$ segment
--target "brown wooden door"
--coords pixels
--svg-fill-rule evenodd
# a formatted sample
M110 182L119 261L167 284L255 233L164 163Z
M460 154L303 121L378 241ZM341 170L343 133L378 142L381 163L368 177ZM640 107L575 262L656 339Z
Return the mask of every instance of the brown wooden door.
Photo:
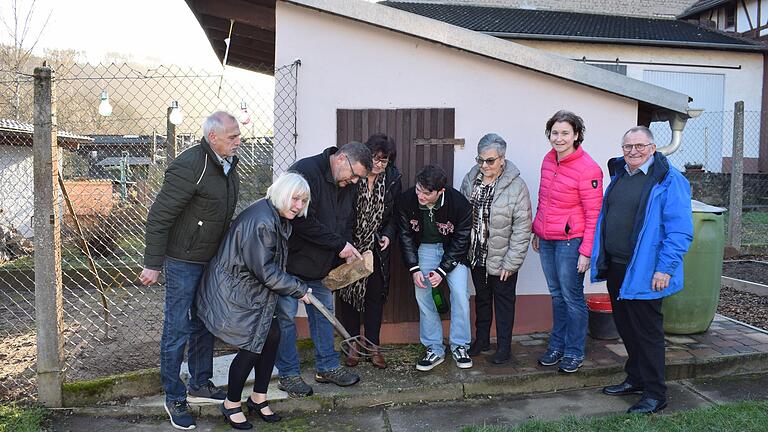
M337 145L340 146L350 141L365 141L373 133L385 133L394 139L397 147L396 165L402 172L403 191L413 186L415 176L424 165L431 163L441 166L447 172L449 184L453 184L454 154L455 108L428 108L424 109L395 109L389 110L367 109L337 109ZM413 292L414 288L411 277L403 263L398 241L391 253L390 269L391 274L388 300L384 310L384 323L413 322L419 321L419 312Z

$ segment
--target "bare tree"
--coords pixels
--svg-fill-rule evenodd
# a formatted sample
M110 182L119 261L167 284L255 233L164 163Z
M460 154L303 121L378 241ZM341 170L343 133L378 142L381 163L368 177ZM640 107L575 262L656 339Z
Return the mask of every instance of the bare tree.
M22 79L25 72L29 73L29 62L32 56L32 52L36 46L51 17L52 10L48 12L42 24L36 29L35 20L36 22L35 12L36 0L27 1L21 0L10 0L8 10L0 9L0 25L11 44L2 46L0 50L0 66L6 76L10 75L15 82L11 103L13 107L13 114L16 119L21 119L22 114L21 93Z

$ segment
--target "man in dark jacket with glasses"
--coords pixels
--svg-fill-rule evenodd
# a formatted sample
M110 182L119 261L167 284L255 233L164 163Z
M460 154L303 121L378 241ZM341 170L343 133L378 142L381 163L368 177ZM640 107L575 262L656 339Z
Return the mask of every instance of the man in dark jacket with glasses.
M307 282L313 295L333 314L333 293L322 284L322 279L345 259L350 260L360 258L360 253L351 245L354 219L355 187L346 187L354 184L372 168L372 156L367 147L360 142L351 142L339 148L333 147L325 149L321 154L302 159L293 164L289 170L303 175L310 186L312 200L306 218L297 218L292 221L293 232L289 240L287 272ZM278 306L278 315L281 331L281 337L276 363L279 374L279 387L293 397L309 396L313 393L313 388L304 382L300 374L300 364L296 343L296 326L294 321L299 301L290 297L281 297ZM355 385L360 377L340 366L339 355L334 349L334 329L324 316L309 304L306 308L311 337L315 346L315 381L322 383L333 383L340 386Z

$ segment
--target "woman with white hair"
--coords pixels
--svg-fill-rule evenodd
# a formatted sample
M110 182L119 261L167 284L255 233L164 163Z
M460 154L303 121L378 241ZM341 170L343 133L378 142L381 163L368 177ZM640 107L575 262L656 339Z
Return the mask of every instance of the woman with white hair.
M282 418L270 410L266 398L267 388L275 361L280 335L280 331L275 312L279 295L290 296L308 303L306 282L285 272L288 252L288 241L291 231L290 219L306 216L310 200L310 188L305 179L297 173L285 173L268 188L266 197L252 204L235 219L220 246L217 254L209 263L196 299L198 315L211 333L226 343L238 347L238 351L229 368L227 397L221 407L221 411L234 429L250 429L254 427L246 419L241 407L241 395L250 370L256 369L253 391L247 400L248 411L257 411L263 421L277 422Z
M497 349L490 362L497 364L509 362L511 355L511 340L515 314L517 273L526 256L531 232L531 204L527 185L521 177L519 169L509 160L505 159L506 143L502 137L490 132L480 139L477 149L476 164L464 178L461 190L472 205L473 219L468 260L476 293L475 301L476 317L476 336L467 353L472 357L490 349L490 330L495 308L497 343Z

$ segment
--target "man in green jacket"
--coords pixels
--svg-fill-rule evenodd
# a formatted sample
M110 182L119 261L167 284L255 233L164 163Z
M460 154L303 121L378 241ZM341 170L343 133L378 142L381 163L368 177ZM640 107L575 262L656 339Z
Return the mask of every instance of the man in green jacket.
M160 347L161 379L166 396L165 407L174 428L186 430L195 429L195 423L187 403L187 390L179 376L185 348L189 343L189 401L223 401L227 395L211 383L214 339L197 316L193 302L206 265L214 255L232 219L237 201L239 184L236 151L240 143L240 131L236 118L221 110L210 115L204 122L201 142L181 153L167 168L163 185L149 212L146 225L146 245L144 255L144 267L138 279L145 285L156 284L162 268L166 283L163 330Z

